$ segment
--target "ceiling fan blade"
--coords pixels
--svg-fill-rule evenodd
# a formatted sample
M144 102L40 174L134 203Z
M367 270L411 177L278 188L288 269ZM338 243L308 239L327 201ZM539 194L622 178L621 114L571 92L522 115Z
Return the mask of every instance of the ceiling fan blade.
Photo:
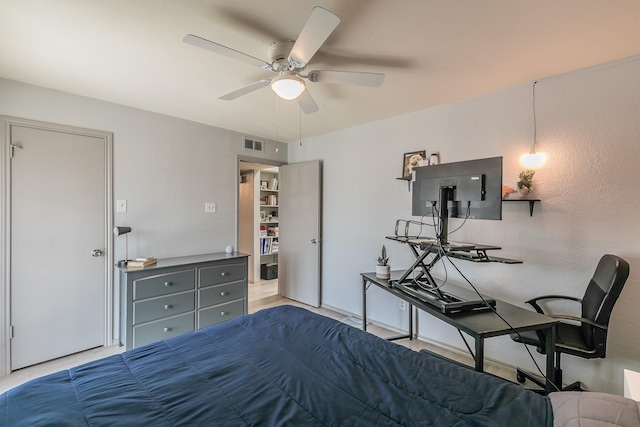
M308 79L313 82L336 84L355 85L359 86L378 87L384 82L385 75L381 73L351 72L345 71L320 71L314 70L309 73Z
M225 100L232 100L269 85L271 81L269 80L260 80L236 90L219 97L218 99Z
M313 56L334 30L340 22L340 18L327 10L320 7L314 7L310 16L302 30L291 51L288 59L290 64L297 68L304 68Z
M185 43L211 51L215 53L227 56L265 70L273 71L271 65L262 60L255 58L251 56L227 47L192 34L188 34L182 39Z
M319 108L315 102L313 98L308 90L303 91L301 95L297 98L300 107L302 111L306 114L310 114L319 111Z

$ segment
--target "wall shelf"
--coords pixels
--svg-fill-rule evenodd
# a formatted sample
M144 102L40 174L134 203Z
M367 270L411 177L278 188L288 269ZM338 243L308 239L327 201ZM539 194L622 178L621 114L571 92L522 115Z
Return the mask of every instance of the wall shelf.
M529 204L530 216L532 216L535 203L535 202L539 202L542 200L540 199L523 198L519 198L517 199L503 199L503 202L528 202Z

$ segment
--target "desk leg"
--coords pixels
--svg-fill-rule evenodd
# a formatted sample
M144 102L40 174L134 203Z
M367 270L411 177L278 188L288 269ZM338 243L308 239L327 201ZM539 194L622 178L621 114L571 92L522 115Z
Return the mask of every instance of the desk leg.
M362 283L362 297L363 301L362 316L362 328L365 332L366 330L367 325L366 316L366 302L367 286L367 281L363 276Z
M547 394L553 391L557 391L554 385L556 381L555 374L556 370L555 363L555 345L556 325L552 325L546 335L546 340L545 344L546 352L546 385L545 390ZM561 389L562 385L558 384L558 389Z
M480 337L475 339L475 370L479 372L483 372L484 366L483 367L484 357L484 338Z
M411 304L407 303L408 307L409 315L409 339L412 340L414 335L413 334L413 316L414 308Z

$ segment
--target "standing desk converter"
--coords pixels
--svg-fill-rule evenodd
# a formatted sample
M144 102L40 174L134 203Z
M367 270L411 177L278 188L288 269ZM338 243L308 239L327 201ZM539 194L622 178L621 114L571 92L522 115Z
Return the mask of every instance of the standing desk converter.
M398 280L405 271L393 271L390 280L377 278L375 272L361 273L363 297L362 324L365 331L367 323L366 298L367 291L371 284L409 303L409 334L389 339L413 338L414 316L414 307L443 321L466 333L475 340L475 354L472 354L475 362L475 370L482 372L484 368L484 339L492 337L508 335L515 331L520 332L535 330L546 330L546 375L547 379L546 391L550 392L554 390L553 382L555 381L554 366L555 333L556 319L496 299L495 310L503 319L491 310L473 312L444 313L436 307L398 289L391 286L390 281ZM447 291L454 293L461 288L451 284L446 284ZM506 325L505 320L511 325Z

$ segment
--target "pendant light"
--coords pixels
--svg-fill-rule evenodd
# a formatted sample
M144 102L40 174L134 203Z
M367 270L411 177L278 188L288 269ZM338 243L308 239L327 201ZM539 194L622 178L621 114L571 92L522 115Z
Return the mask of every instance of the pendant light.
M534 81L532 87L532 109L533 123L532 140L529 152L522 155L520 159L520 163L525 167L529 169L534 169L539 167L543 165L546 161L546 155L541 152L536 152L537 127L536 118L535 93L535 87L538 81Z

